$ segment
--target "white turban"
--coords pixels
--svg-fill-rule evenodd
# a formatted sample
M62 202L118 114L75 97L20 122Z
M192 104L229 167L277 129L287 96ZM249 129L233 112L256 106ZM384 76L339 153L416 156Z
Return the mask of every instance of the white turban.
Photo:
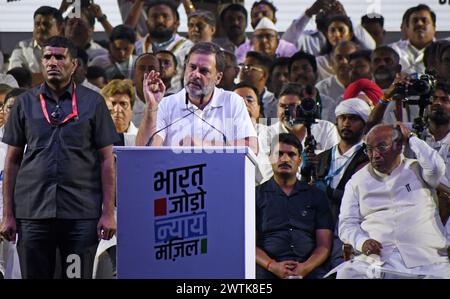
M261 29L268 29L272 30L277 31L275 24L268 18L267 17L263 17L258 23L254 30L255 31Z
M349 114L356 115L362 118L365 123L366 123L369 117L371 110L368 104L363 100L359 98L352 98L350 99L344 100L340 102L338 106L336 107L335 112L336 117L337 117L344 114Z

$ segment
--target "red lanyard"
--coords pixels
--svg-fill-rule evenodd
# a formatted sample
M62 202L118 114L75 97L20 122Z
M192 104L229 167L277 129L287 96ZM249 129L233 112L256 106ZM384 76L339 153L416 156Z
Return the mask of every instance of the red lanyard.
M76 119L78 116L78 112L76 102L76 95L75 91L76 85L77 84L73 83L72 103L72 113L66 116L63 121L57 124L58 126L65 123L66 122L70 119L75 117ZM40 97L40 101L44 116L49 124L54 125L56 125L50 121L50 120L46 106L46 105L43 94L41 92Z

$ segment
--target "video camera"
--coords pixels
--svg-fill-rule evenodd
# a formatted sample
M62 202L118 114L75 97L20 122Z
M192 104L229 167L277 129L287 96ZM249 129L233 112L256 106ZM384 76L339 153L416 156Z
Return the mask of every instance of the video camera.
M406 103L411 105L415 105L426 106L431 104L431 97L435 89L436 83L435 77L431 74L420 74L417 73L410 75L410 82L406 84L397 84L394 90L393 95L393 100L401 100ZM419 99L409 99L408 96L419 96Z
M284 113L288 121L291 126L301 123L302 124L311 124L316 123L315 120L318 116L318 112L319 110L318 105L314 99L310 98L305 98L307 99L303 99L299 105L293 104L286 107Z

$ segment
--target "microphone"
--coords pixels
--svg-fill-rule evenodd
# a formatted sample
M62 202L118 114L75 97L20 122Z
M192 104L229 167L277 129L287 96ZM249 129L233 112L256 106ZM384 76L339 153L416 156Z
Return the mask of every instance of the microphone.
M194 114L195 110L189 110L187 107L186 109L190 111L189 113L178 119L177 119L166 126L155 132L151 135L147 143L146 142L146 146L150 146L151 142L152 142L155 135L164 130L168 128L178 122L186 118L192 114L196 115Z

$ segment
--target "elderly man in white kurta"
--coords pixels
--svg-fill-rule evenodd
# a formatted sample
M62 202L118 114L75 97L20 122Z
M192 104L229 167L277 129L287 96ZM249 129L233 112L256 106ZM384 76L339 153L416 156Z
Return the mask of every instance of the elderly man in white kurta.
M434 189L439 183L440 179L445 173L445 164L439 154L409 131L404 125L399 124L395 127L391 125L377 125L367 135L366 148L370 163L353 176L345 188L339 219L339 236L344 243L350 244L358 251L363 253L352 261L345 263L338 271L337 278L417 278L421 277L450 278L450 266L447 254L444 229L438 213L437 200ZM408 144L418 159L407 159L402 154L402 144Z

